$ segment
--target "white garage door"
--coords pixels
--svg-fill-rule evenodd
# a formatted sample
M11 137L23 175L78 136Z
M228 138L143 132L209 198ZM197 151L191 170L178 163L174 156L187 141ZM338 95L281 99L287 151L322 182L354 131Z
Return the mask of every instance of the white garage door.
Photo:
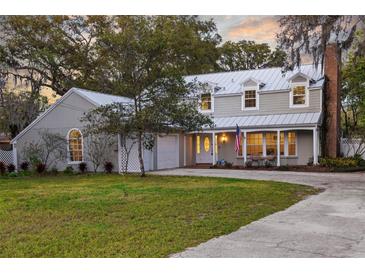
M158 136L157 141L157 169L159 169L174 168L179 166L179 159L178 140L178 136L176 135L168 135L166 136Z

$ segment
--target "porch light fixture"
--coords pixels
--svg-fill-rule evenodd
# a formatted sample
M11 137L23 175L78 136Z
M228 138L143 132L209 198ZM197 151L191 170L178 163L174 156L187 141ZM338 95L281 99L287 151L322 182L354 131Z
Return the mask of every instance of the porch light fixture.
M222 144L225 144L227 141L227 137L224 133L221 138Z

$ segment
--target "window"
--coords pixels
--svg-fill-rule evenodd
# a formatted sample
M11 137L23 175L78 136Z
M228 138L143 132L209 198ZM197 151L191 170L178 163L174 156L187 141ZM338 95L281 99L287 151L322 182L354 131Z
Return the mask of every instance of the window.
M292 92L292 105L295 106L302 106L307 104L306 87L304 86L294 86Z
M196 153L199 154L200 154L200 137L198 134L196 137Z
M263 134L261 133L248 133L247 136L247 155L250 156L262 156L263 154Z
M76 129L73 129L69 131L68 136L68 143L69 161L72 162L82 162L83 160L83 145L82 134L80 130Z
M291 156L296 156L296 133L294 132L288 132L288 155Z
M211 95L210 93L206 93L201 95L201 110L205 111L213 109L212 108L212 104Z
M204 148L205 152L209 152L210 150L210 142L209 137L205 137L204 140Z
M265 138L266 136L266 155L269 156L276 156L277 154L277 133L266 133ZM284 155L284 132L281 132L280 135L280 155Z
M256 90L246 90L244 94L245 94L244 101L244 107L247 108L256 108Z

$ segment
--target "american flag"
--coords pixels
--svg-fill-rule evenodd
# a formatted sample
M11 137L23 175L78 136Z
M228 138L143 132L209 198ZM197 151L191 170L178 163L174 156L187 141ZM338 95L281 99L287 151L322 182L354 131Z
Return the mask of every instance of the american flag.
M238 152L240 149L241 140L242 136L241 135L241 131L237 124L236 125L236 131L235 146L235 152Z

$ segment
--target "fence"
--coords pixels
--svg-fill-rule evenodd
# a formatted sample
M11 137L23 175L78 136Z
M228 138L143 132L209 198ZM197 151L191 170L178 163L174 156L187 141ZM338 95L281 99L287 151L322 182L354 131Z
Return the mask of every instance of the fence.
M342 138L341 141L341 153L346 157L350 157L357 153L358 154L362 154L362 158L365 159L365 142L360 139L352 139Z
M13 152L12 150L8 151L5 151L0 149L0 162L2 162L8 165L9 164L13 164Z

